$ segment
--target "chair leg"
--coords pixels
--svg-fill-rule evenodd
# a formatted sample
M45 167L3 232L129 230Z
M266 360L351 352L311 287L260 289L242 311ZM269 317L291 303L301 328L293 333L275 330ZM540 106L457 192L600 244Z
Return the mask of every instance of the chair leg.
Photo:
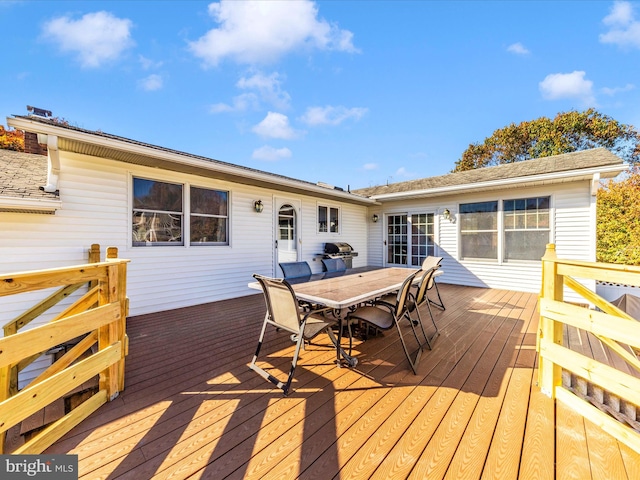
M437 282L434 280L433 284L435 287L438 299L438 303L430 299L429 300L430 303L444 311L445 307L441 298L438 287Z
M429 349L432 350L432 343L439 334L439 330L435 322L432 311L430 306L430 302L424 302L427 306L432 323L435 329L434 333L430 338L427 336L422 323L420 311L418 306L416 306L416 309L419 321Z
M411 359L411 357L404 339L398 319L394 317L394 322L399 335L404 352L414 374L417 375L417 369L420 358L422 351L422 347L418 348L415 361Z
M262 346L268 322L268 314L266 314L260 335L258 345L249 367L261 376L272 383L279 388L283 390L285 397L289 394L290 387L296 367L298 357L303 339L302 333L298 334L297 337L295 351L287 381L283 382L278 379L268 372L257 365L256 362Z
M424 329L424 328L418 306L417 305L415 309L417 313L417 318L418 318L416 322L419 323L426 345L431 351L432 347L431 342L426 333Z

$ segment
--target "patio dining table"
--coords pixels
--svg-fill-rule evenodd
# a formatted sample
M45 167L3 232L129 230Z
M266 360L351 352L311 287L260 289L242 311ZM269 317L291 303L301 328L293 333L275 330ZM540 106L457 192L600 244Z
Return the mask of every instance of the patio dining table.
M399 290L404 280L417 270L400 267L378 268L363 267L358 269L347 270L344 274L337 275L320 274L316 276L307 277L308 281L293 280L289 282L298 300L300 301L332 308L338 321L338 343L341 339L344 319L343 310L352 308L390 293ZM341 348L337 348L337 364L341 365L340 357L342 355L350 366L356 366L357 359L347 354ZM248 287L261 289L257 282L251 282ZM347 326L351 344L351 334L348 324Z

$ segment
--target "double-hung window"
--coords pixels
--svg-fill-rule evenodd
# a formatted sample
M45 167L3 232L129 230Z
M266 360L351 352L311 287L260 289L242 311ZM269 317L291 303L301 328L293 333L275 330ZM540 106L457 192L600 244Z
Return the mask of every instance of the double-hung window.
M133 200L132 239L134 246L155 245L183 245L183 185L140 178L133 178Z
M498 201L488 201L460 205L460 217L461 259L479 259L498 260Z
M320 206L318 208L318 233L339 233L339 207Z
M550 238L550 216L549 212L550 202L550 196L507 200L503 201L504 219L504 261L519 260L540 260L544 254L546 246Z
M228 245L228 192L217 190L195 187L191 187L190 192L190 245Z

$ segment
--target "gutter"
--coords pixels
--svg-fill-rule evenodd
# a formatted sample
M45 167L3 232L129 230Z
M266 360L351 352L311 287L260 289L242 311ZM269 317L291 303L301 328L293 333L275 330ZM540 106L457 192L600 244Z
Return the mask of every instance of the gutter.
M155 148L151 145L111 138L75 130L18 117L7 118L7 124L14 128L35 133L58 137L139 155L156 158L176 164L200 168L246 178L258 182L268 183L288 189L302 190L311 194L328 195L337 199L341 199L366 205L378 205L377 200L338 190L334 190L298 180L282 177L257 170L246 168L204 158L193 158L185 154L165 150L161 147Z
M420 190L416 190L401 192L397 192L386 194L373 195L369 198L382 201L387 200L397 200L407 198L411 198L450 194L464 192L470 192L477 190L497 188L528 183L546 182L573 178L577 176L592 176L592 181L598 180L607 173L615 173L616 175L628 169L628 165L623 164L617 165L610 165L577 170L571 170L546 174L541 174L523 177L518 177L467 184L456 185Z

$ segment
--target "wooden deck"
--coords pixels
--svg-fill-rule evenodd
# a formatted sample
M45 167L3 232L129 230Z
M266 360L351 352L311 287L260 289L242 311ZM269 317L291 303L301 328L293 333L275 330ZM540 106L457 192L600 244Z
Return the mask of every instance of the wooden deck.
M130 350L126 366L126 389L115 401L105 405L46 452L78 454L80 479L246 478L361 479L365 478L466 479L640 478L640 456L558 404L556 429L553 422L554 404L536 387L535 350L537 322L536 295L509 291L440 285L447 311L433 309L441 334L431 351L424 351L417 375L412 374L393 331L354 345L360 364L354 369L335 367L335 354L322 335L302 353L289 398L246 367L254 352L264 312L264 301L259 295L133 318L128 323ZM281 377L287 371L293 348L287 334L271 333L265 343L269 363Z

